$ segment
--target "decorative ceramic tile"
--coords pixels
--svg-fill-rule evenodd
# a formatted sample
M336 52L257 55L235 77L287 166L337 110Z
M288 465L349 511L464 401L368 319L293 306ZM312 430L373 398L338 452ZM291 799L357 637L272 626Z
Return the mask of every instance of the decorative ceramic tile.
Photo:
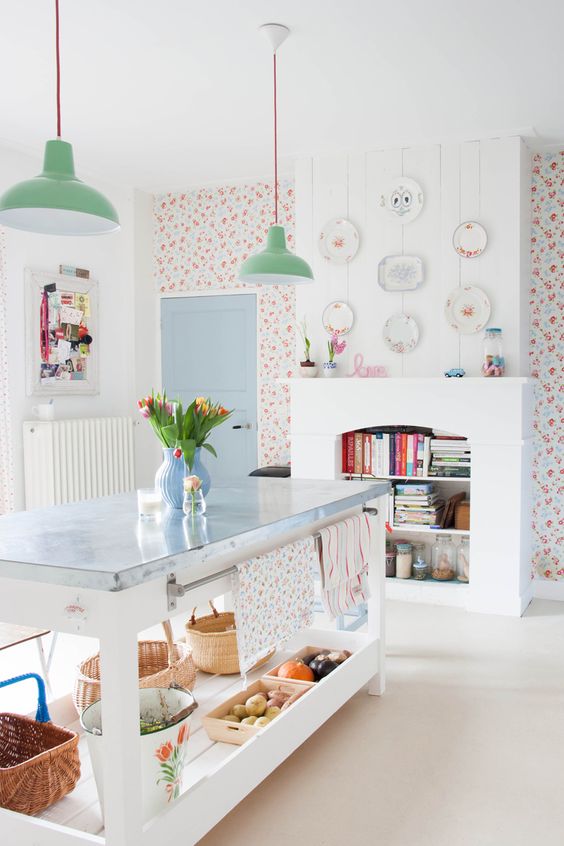
M246 288L238 280L239 266L249 255L263 247L273 214L273 187L269 183L260 183L206 187L179 194L168 194L156 197L154 207L154 261L156 281L161 293L215 289ZM264 286L257 297L258 323L259 415L259 465L289 462L289 394L272 384L274 380L295 375L295 288L283 286ZM294 186L290 180L280 180L279 219L286 229L288 247L292 248L294 241ZM264 404L265 390L276 396L276 401L269 405Z
M556 154L536 155L533 161L532 205L532 281L530 291L530 361L532 374L538 378L534 424L536 440L533 468L534 501L533 510L534 548L533 557L534 571L547 579L564 579L564 404L562 387L564 378L564 150Z

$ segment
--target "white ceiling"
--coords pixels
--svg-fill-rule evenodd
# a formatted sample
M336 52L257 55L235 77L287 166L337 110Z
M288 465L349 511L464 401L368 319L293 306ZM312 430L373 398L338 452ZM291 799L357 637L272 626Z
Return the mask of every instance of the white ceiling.
M469 138L534 128L546 144L564 140L564 82L562 70L563 0L238 0L61 0L63 76L63 136L74 144L77 169L149 190L166 190L219 180L271 173L271 55L257 27L266 21L285 22L293 32L279 52L280 147L282 155L372 148L395 143L419 143L445 137ZM47 138L54 136L53 0L0 0L0 138L7 144L39 152Z

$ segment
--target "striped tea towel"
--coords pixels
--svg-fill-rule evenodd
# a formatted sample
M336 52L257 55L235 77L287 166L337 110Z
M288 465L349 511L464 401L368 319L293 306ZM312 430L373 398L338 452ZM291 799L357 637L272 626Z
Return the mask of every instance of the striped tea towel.
M371 545L371 533L369 517L366 513L362 513L320 530L321 539L319 551L322 591L322 601L327 612L332 619L361 604L369 598L368 573Z
M243 675L273 649L278 647L301 630L312 625L314 598L314 567L317 563L314 540L310 537L293 543L237 565L238 572L233 578L233 595L240 668Z

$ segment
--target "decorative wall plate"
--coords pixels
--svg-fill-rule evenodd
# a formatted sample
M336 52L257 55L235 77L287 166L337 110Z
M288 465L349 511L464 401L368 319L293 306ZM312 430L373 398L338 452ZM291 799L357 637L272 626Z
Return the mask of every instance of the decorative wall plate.
M326 306L323 312L322 321L324 328L328 334L333 335L333 334L342 335L347 334L352 328L354 321L354 316L351 308L346 302L336 301Z
M403 224L410 222L416 218L423 207L423 193L419 184L409 177L398 177L390 181L386 189L380 196L380 206L388 212L390 216Z
M487 295L480 289L474 286L465 286L453 289L448 298L445 305L445 315L449 325L462 334L473 334L484 328L490 318L491 306Z
M467 258L472 258L481 255L485 249L487 244L487 235L486 231L482 225L474 221L466 221L458 226L455 231L453 237L453 246L458 255Z
M394 255L383 258L380 262L378 268L378 283L385 291L392 292L410 291L415 290L421 286L423 282L423 265L421 259L415 256L408 256Z
M355 255L359 246L359 236L356 229L350 221L341 218L337 218L328 222L323 228L319 237L319 245L320 251L325 260L338 264L344 264L349 262Z
M419 338L419 330L415 320L411 317L403 313L398 313L391 316L384 325L383 334L384 341L391 351L398 353L407 353L414 349L418 342Z

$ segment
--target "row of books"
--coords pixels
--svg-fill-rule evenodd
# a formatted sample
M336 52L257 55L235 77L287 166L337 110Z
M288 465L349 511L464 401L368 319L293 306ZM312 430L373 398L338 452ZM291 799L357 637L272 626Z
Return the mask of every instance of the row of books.
M467 440L434 432L430 429L415 429L411 427L388 427L345 433L342 437L342 473L359 475L413 477L440 476L470 476L470 448Z

